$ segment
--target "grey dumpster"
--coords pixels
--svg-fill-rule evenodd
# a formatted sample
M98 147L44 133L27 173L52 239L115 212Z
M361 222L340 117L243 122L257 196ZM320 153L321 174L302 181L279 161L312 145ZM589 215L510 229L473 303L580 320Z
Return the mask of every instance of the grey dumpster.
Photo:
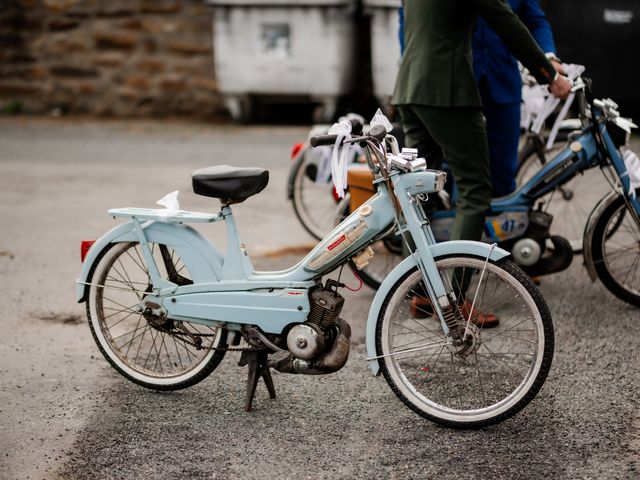
M398 34L399 28L399 17L398 10L401 5L401 0L363 0L364 9L371 17L371 45L373 88L374 94L381 105L387 105L393 92L400 56L400 47Z
M318 117L328 121L334 114L337 97L348 92L352 73L354 24L350 0L205 0L214 9L213 38L215 72L220 92L232 116L237 119L247 119L251 114L252 101L260 96L288 99L304 99L318 103L324 108Z

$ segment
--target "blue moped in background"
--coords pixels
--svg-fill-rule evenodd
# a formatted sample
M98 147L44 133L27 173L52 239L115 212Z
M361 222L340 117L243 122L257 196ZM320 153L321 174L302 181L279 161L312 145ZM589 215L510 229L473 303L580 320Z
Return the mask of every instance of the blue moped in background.
M590 82L579 77L574 86L582 126L568 134L566 146L552 159L548 160L511 195L494 199L486 221L484 241L497 243L512 254L513 261L532 277L562 271L571 264L574 256L574 247L564 237L554 234L554 217L547 209L553 195L563 195L562 187L587 170L599 168L608 191L591 212L587 221L581 243L585 266L593 282L599 278L608 290L621 299L635 306L640 306L640 166L639 158L629 147L630 132L635 126L632 121L621 117L616 104L610 99L594 99L591 93ZM391 236L373 245L377 257L359 274L368 285L377 288L386 276L402 259L401 240L397 237ZM440 195L442 199L439 207L429 215L434 236L438 242L448 240L455 215L455 188L452 195Z

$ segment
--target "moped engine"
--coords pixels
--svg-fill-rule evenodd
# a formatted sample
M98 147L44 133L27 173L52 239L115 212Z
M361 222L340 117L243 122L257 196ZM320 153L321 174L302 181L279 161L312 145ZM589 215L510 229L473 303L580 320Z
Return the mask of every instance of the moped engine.
M307 322L294 326L289 332L287 339L287 348L295 357L307 360L315 357L324 351L326 346L330 345L333 339L335 325L344 304L344 298L334 289L330 289L334 284L330 279L324 288L317 289L310 294L311 307Z
M324 287L319 288L310 293L310 301L311 307L307 322L292 327L287 336L287 344L288 352L284 351L274 354L267 365L283 373L315 375L332 373L342 368L346 363L349 354L351 330L347 322L339 317L345 300L337 291L338 284L333 280L329 280Z
M564 270L571 264L573 257L573 251L569 242L561 236L550 235L550 228L553 217L549 214L540 210L529 212L529 226L523 237L516 242L511 249L514 260L531 276L544 275ZM545 253L547 239L551 241L553 247Z
M545 242L549 235L549 229L553 218L550 214L540 211L531 211L529 214L529 222L528 227L522 238L515 242L511 250L514 259L520 266L530 266L535 264L539 261L543 254L545 249Z

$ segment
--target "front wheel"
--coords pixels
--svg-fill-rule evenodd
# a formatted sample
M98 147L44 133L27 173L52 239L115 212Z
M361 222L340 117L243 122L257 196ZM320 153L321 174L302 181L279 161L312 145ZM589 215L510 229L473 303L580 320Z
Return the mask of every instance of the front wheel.
M618 196L602 213L595 223L591 243L591 251L592 259L597 275L608 290L622 300L636 306L640 307L640 229L632 212L628 211L624 196ZM640 196L640 188L635 193Z
M226 330L169 318L145 307L145 298L152 290L147 262L139 243L112 243L100 255L89 277L90 287L87 308L89 324L94 338L103 355L117 371L130 380L145 387L158 390L176 390L191 386L206 378L220 363L224 356L226 343ZM150 243L149 247L162 277L179 285L186 285L192 283L189 271L175 251L166 245Z
M455 428L478 428L497 423L517 413L533 399L544 382L552 361L554 340L551 316L542 295L527 275L511 261L485 262L484 258L465 256L450 256L437 259L436 264L443 280L458 294L459 311L464 315L464 324L471 317L465 341L457 345L448 343L437 317L433 314L420 271L415 268L398 281L386 298L380 313L376 334L376 346L385 379L398 397L410 408L423 417L442 425ZM493 315L494 322L491 329L482 326L483 320Z

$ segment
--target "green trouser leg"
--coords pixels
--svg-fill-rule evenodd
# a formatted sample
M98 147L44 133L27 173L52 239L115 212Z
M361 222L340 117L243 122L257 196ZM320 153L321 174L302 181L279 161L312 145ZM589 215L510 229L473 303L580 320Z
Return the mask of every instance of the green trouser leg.
M492 192L488 148L485 125L480 108L470 107L435 107L416 105L399 105L407 147L418 148L420 155L425 157L429 168L442 169L443 158L447 161L459 191L459 196L456 208L456 216L451 235L451 239L480 240L484 229L485 216L490 207Z

